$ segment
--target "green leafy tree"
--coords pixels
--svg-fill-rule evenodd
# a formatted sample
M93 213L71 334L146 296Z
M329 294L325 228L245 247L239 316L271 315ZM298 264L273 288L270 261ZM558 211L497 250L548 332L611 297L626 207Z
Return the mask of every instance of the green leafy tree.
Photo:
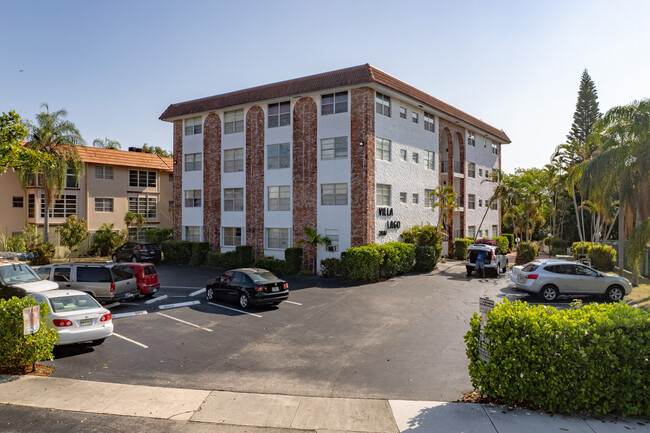
M109 139L107 136L104 140L98 138L93 141L93 146L99 148L111 149L115 149L117 150L121 149L121 145L118 141Z
M77 220L76 215L70 215L58 229L61 239L61 244L69 249L69 258L71 259L73 252L77 253L81 244L89 235L86 222L84 218Z
M36 124L31 127L30 141L25 145L32 150L47 155L51 160L51 164L41 168L40 172L42 180L41 188L43 189L46 209L44 221L44 241L48 243L49 215L53 202L65 188L67 179L70 172L77 182L84 171L84 165L75 146L85 143L75 125L66 119L67 111L63 109L51 113L47 104L42 104L46 110L36 115ZM23 166L16 170L22 185L26 188L35 173L34 166Z
M127 227L127 231L132 225L135 225L138 233L141 231L146 221L145 215L139 214L135 214L128 210L124 217L124 221ZM137 239L137 234L136 237Z
M114 223L105 223L94 233L89 251L90 254L97 254L100 256L110 256L115 249L124 242L126 235L125 233L120 233L114 229Z
M317 271L316 264L317 249L318 245L331 245L331 240L325 236L318 234L314 228L308 227L304 227L304 232L307 238L297 240L296 244L299 246L305 245L312 250L313 254L312 269L313 273Z
M41 170L45 166L51 163L51 159L48 155L40 153L21 144L24 139L29 135L29 131L26 125L21 121L20 116L14 110L0 115L0 175L9 168L29 170L33 172Z
M145 153L155 154L161 157L170 158L172 157L172 153L165 150L158 146L150 146L146 143L142 146L142 151Z
M451 237L450 228L450 219L453 218L453 211L459 208L457 201L457 195L452 186L443 186L439 185L436 189L432 191L431 196L433 199L432 210L439 209L439 213L438 226L442 228L445 235L449 238Z

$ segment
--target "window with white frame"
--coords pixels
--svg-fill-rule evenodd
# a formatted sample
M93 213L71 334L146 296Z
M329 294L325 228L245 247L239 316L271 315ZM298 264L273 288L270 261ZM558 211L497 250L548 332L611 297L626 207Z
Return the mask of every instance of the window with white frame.
M482 199L479 199L478 207L480 207L478 208L482 207L483 201Z
M468 237L473 238L475 238L476 234L476 226L468 226Z
M133 170L129 170L129 186L134 187L156 187L156 172L152 171Z
M382 160L391 161L391 141L383 138L376 137L375 141L376 143L376 159Z
M419 204L419 194L417 193L413 193L412 196L412 200L413 204Z
M419 117L418 113L414 112L412 112L412 122L417 124L418 122L419 124Z
M498 208L498 200L493 200L490 206L491 209L493 210L497 210Z
M376 184L376 206L391 206L391 185L385 184Z
M49 216L53 218L66 218L77 213L76 210L77 199L76 195L70 194L64 194L57 199L50 203L51 207L49 211ZM40 212L41 218L45 218L45 199L41 196L40 200L41 208Z
M288 248L289 244L289 228L266 228L266 249L284 249Z
M290 101L280 102L281 103L268 104L268 128L281 127L290 125Z
M425 151L425 160L426 168L431 170L435 170L435 153L432 151Z
M483 169L481 168L479 168L479 177L482 177L483 175Z
M112 198L95 198L95 211L98 212L113 212L114 210L114 199Z
M476 146L475 136L474 133L470 132L468 132L467 135L467 144L470 146Z
M468 194L467 199L467 205L468 209L475 209L475 203L476 199L475 194Z
M135 214L141 214L148 218L155 218L157 210L157 201L156 197L151 197L145 195L141 196L134 196L128 197L128 210Z
M348 140L345 136L343 137L339 137L323 139L321 141L321 160L346 159L348 156Z
M391 115L391 104L390 97L384 95L376 91L376 112L383 115L390 117Z
M400 149L400 157L403 161L407 161L407 150L403 149Z
M407 118L407 109L404 107L400 107L400 118L405 119Z
M333 93L329 94L325 94L321 96L321 114L325 115L343 113L348 111L348 94L347 90L342 92Z
M407 193L405 192L400 192L400 202L402 203L406 203L407 201Z
M185 135L193 135L202 133L202 119L199 115L199 117L195 117L187 119L186 118L184 122L185 128Z
M326 246L326 250L330 252L334 252L338 251L339 247L339 230L335 229L326 229L325 232L325 237L326 237L330 240L331 244Z
M35 216L35 194L29 194L28 197L28 218L34 218Z
M492 143L492 154L498 155L498 144L494 143Z
M185 207L201 207L202 191L200 190L185 190Z
M238 172L242 172L244 169L244 148L238 148L236 149L230 149L224 150L224 173Z
M243 188L224 188L224 211L243 211L244 206L243 205L244 196L244 192Z
M66 188L79 188L77 175L70 169L67 170L66 179Z
M432 114L424 113L424 128L426 131L435 132L435 118Z
M424 206L430 208L432 207L435 202L435 197L433 194L434 190L432 189L425 189L424 198Z
M195 242L200 242L201 240L201 227L199 226L185 226L185 239L186 241Z
M223 227L223 246L238 246L242 245L242 227Z
M494 237L498 236L498 225L492 225L492 231Z
M291 197L290 190L290 186L269 186L268 189L268 199L267 197L269 211L290 211L290 203Z
M327 206L336 205L348 205L348 187L347 183L337 183L333 184L321 184L321 205Z
M419 163L419 153L415 152L413 152L412 155L412 162L417 163Z
M271 144L267 146L267 168L270 170L277 169L290 168L290 147L289 143L282 143L280 144Z
M473 178L475 178L476 167L475 164L476 163L470 162L467 165L467 173L468 177Z
M224 134L228 134L237 133L243 132L244 128L244 110L243 109L230 111L224 113Z
M193 153L185 155L185 172L192 171L200 171L202 168L202 157L201 153Z
M114 177L114 173L113 168L112 166L102 165L95 165L95 179L112 180Z

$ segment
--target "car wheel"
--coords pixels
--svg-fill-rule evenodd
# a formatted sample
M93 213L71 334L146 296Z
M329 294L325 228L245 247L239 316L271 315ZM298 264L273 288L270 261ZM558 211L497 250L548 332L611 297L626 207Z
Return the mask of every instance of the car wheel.
M134 255L131 259L131 262L136 263L137 261L137 259Z
M248 309L250 305L249 296L244 292L240 294L239 300L239 304L242 309Z
M508 266L508 262L506 260L504 267L502 269L502 273L504 273L504 275L507 271Z
M210 287L206 289L206 296L208 301L213 301L215 297L214 289Z
M622 287L618 285L611 285L607 290L605 295L607 300L613 302L617 302L623 299L624 293L624 291Z
M105 340L105 338L101 338L101 339L92 340L91 345L94 346L98 346L102 344Z
M115 255L112 256L112 261L117 263L118 261L117 256Z
M548 284L548 285L543 286L540 292L540 295L545 301L550 302L554 302L557 298L559 293L558 292L558 288L553 285Z

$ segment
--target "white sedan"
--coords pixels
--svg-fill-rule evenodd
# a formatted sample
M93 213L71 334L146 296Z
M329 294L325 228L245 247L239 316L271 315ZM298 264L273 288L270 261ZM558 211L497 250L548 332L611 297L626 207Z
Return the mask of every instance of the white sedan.
M95 346L103 343L106 338L113 334L113 326L111 313L100 305L96 300L84 292L73 290L51 290L42 292L29 294L39 303L46 303L50 308L50 312L46 318L47 326L57 330L59 337L57 344L62 345L89 342Z

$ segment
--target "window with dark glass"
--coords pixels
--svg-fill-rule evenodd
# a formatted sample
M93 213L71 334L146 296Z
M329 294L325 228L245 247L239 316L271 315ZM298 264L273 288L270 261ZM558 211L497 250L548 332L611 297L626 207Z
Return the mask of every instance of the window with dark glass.
M156 172L151 171L129 170L129 186L134 187L156 187Z
M239 110L229 111L224 113L224 134L229 134L243 132L244 128L244 113L243 109Z
M288 143L282 143L280 144L272 144L267 146L267 167L269 170L286 168L290 168L290 148Z
M24 197L18 196L13 196L12 199L12 207L17 208L23 208L24 206Z
M346 112L348 111L348 91L343 91L345 92L340 92L322 95L321 102L321 114L324 115L334 114Z
M383 115L390 117L391 115L391 106L390 97L384 95L376 91L376 112Z
M280 127L290 125L290 101L278 103L268 105L268 128Z

